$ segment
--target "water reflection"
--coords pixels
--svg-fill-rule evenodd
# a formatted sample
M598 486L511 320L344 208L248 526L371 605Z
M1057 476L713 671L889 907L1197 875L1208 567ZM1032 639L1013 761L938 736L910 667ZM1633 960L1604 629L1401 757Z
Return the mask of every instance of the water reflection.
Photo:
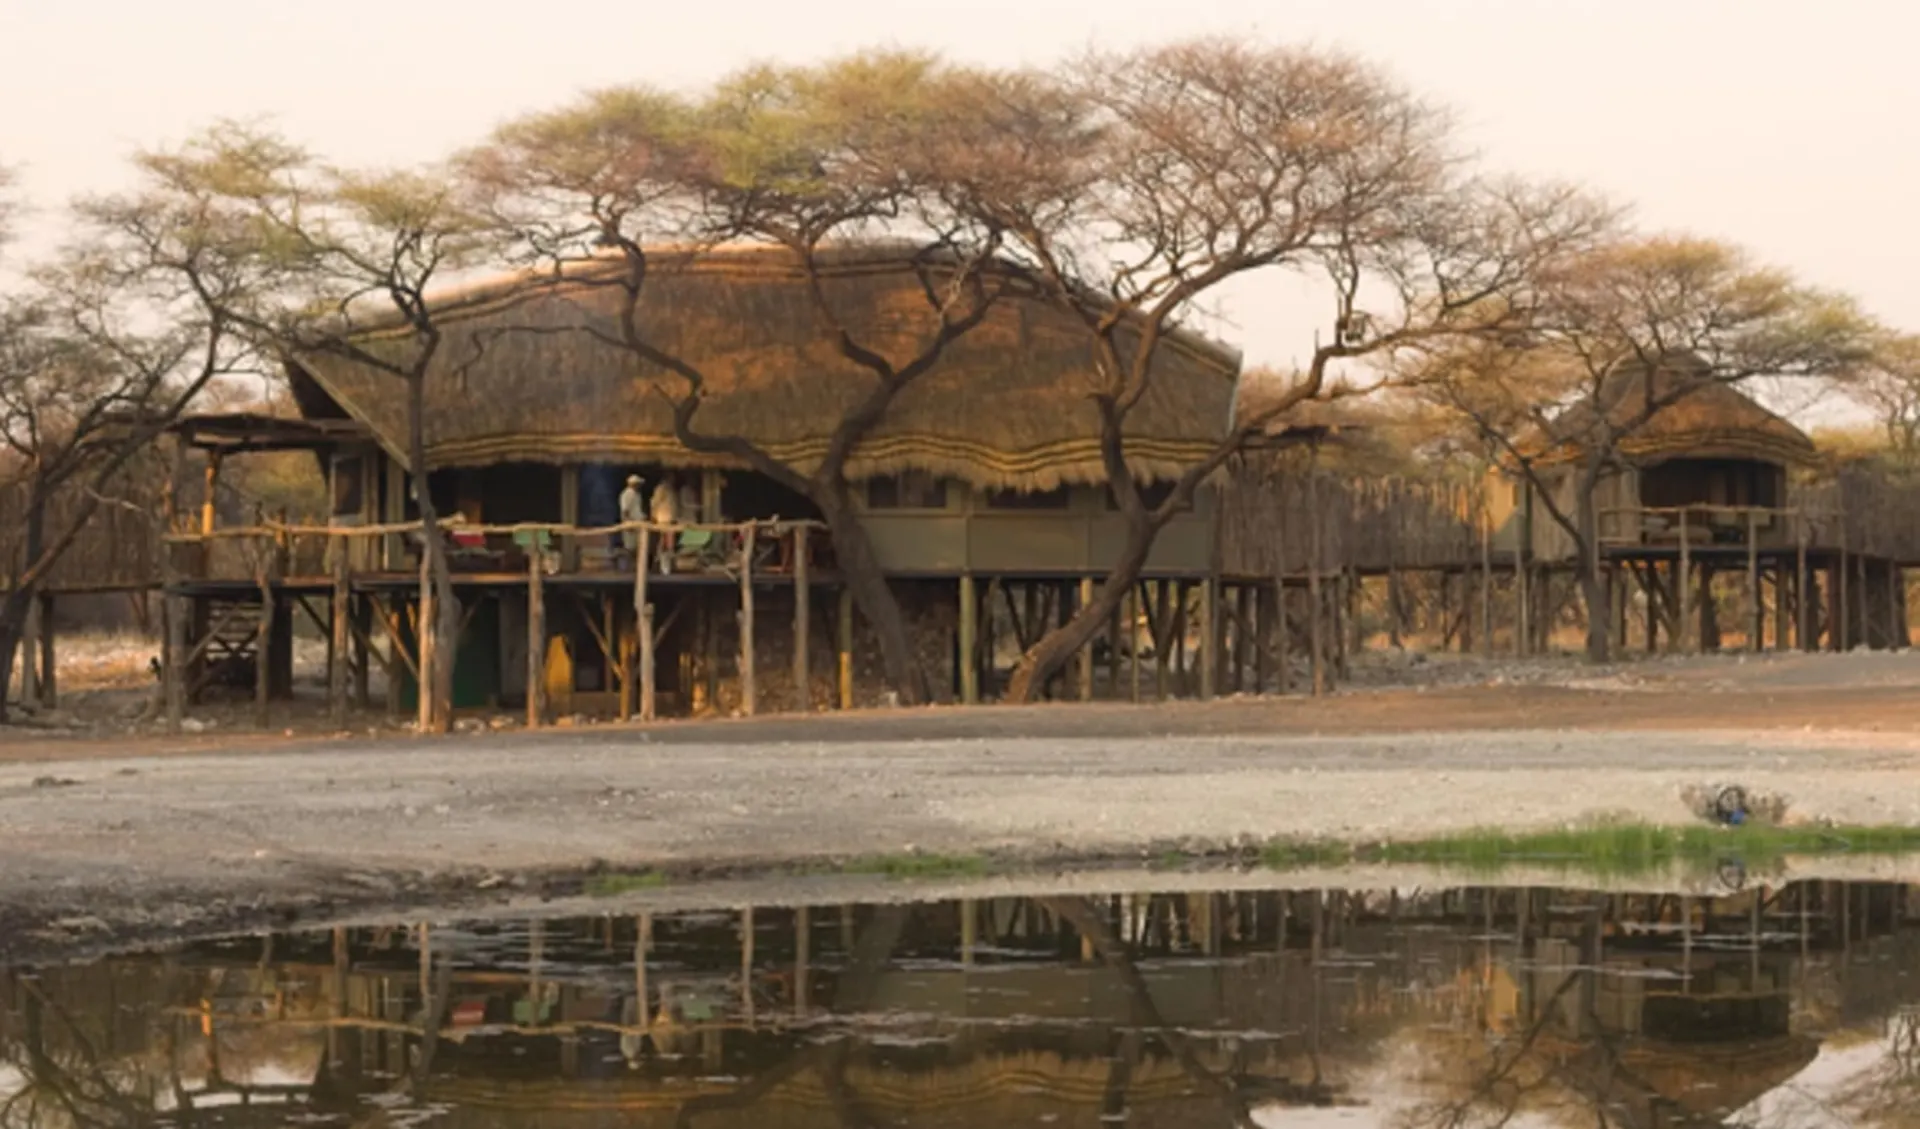
M0 981L0 1129L154 1126L436 1126L507 1129L957 1126L1421 1126L1920 1126L1920 899L1909 886L1812 882L1718 897L1539 889L1209 892L744 910L463 925L408 925L241 938L75 966L9 970Z

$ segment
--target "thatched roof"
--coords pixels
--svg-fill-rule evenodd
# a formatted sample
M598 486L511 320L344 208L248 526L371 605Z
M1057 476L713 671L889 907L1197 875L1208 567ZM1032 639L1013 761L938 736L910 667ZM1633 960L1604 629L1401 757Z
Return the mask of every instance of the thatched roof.
M725 458L697 455L676 442L664 390L679 394L683 380L613 344L622 293L607 282L624 268L609 261L587 264L556 283L551 275L506 275L436 300L445 337L428 377L427 459L433 467L595 461L729 466ZM980 325L952 344L934 369L903 393L849 463L853 478L917 469L992 487L1047 489L1064 482L1104 482L1095 412L1086 397L1092 370L1085 330L1066 313L1022 295L1001 300ZM873 386L871 373L840 356L809 300L804 278L783 251L725 249L674 253L653 263L639 312L640 332L655 348L691 363L706 379L706 394L694 424L701 433L749 437L778 459L805 471L822 456L835 423ZM1179 333L1161 350L1161 372L1131 420L1128 451L1142 477L1172 474L1206 455L1228 427L1239 358L1222 347ZM856 340L893 359L911 357L937 328L913 265L898 248L840 248L826 257L825 291ZM391 374L333 356L314 356L299 364L349 415L366 422L396 457L405 452L405 382ZM370 334L370 347L400 352L412 346L405 329Z
M1559 442L1540 462L1547 464L1578 459L1584 444L1598 431L1597 416L1616 426L1624 425L1643 412L1650 398L1659 402L1677 396L1616 445L1621 458L1642 466L1676 458L1734 458L1786 464L1810 463L1817 457L1812 438L1731 385L1700 374L1692 366L1678 363L1650 372L1643 366L1619 370L1602 381L1597 396L1570 406L1550 423L1550 432ZM1550 446L1548 434L1535 433L1522 447L1543 452Z

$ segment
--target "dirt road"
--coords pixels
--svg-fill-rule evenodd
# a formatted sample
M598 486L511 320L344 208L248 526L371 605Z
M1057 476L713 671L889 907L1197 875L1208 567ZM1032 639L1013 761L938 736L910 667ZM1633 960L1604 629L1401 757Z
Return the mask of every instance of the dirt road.
M516 875L589 866L734 865L910 852L1135 858L1174 843L1208 849L1281 835L1376 838L1492 824L1536 826L1608 813L1675 822L1689 818L1677 795L1683 785L1729 779L1788 794L1798 812L1846 821L1920 823L1920 655L1662 664L1598 675L1575 668L1557 683L1358 691L1327 700L1235 700L1206 706L991 708L408 740L120 745L49 741L0 747L0 928L35 929L64 916L67 930L186 927L247 913L307 912L412 890L470 889Z

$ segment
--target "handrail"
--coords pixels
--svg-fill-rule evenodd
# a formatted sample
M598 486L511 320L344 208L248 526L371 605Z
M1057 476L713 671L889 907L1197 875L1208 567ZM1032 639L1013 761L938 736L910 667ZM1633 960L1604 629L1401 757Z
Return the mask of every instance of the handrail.
M786 534L799 529L826 529L825 523L809 519L771 519L734 522L702 522L676 523L631 522L614 525L584 527L561 523L535 522L507 524L470 523L449 519L437 523L443 531L489 535L507 535L544 533L564 537L603 537L628 532L674 533L699 531L722 532L769 531ZM296 537L383 537L424 532L423 521L374 525L303 525L272 522L204 531L171 532L161 535L164 543L191 544L217 540L291 536Z

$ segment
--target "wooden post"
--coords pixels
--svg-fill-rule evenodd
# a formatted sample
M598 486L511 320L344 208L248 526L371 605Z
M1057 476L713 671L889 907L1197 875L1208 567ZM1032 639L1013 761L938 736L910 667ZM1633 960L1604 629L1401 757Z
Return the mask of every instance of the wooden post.
M655 637L653 608L648 591L653 530L643 527L638 533L633 594L636 627L635 631L638 654L638 682L639 716L642 721L653 721L656 715Z
M1309 569L1308 584L1310 623L1310 654L1312 694L1317 697L1327 694L1327 657L1325 622L1326 608L1317 559Z
M792 658L797 710L802 713L811 712L810 635L811 602L809 532L808 526L798 525L792 529L793 545L794 590L793 651Z
M536 542L529 555L527 631L526 700L526 726L534 730L544 724L547 714L545 661L547 649L546 609L545 605L543 555ZM644 553L639 567L644 574Z
M42 705L39 673L41 622L41 606L38 598L30 598L27 606L18 653L20 672L21 701L31 710ZM0 694L5 694L5 687L0 686Z
M739 670L741 701L740 709L743 716L754 716L757 705L757 692L755 662L755 615L752 579L752 566L757 530L756 526L749 524L744 531L739 581Z
M1094 671L1095 661L1091 638L1081 649L1077 671L1079 699L1083 702L1092 702L1094 695ZM1083 613L1092 603L1094 598L1094 580L1090 577L1082 577L1079 582L1077 614Z
M1676 642L1681 653L1694 653L1699 638L1698 625L1693 620L1692 563L1688 511L1681 509L1679 524L1679 556L1675 590L1679 607Z
M350 543L345 537L333 540L334 557L332 570L331 635L329 674L329 706L331 723L335 729L345 728L347 718L347 678L351 637L350 576Z
M1492 656L1494 625L1493 575L1491 553L1491 524L1486 518L1483 504L1476 507L1479 512L1480 576L1479 606L1481 622L1481 634L1479 640L1479 649L1481 654L1488 657Z
M852 710L854 701L853 636L854 614L854 600L850 588L843 586L839 592L837 622L838 697L840 710Z
M1872 647L1873 638L1870 630L1868 600L1868 573L1867 560L1864 553L1856 553L1854 557L1855 563L1854 603L1857 611L1854 617L1859 626L1859 636L1855 643Z
M979 672L977 634L979 613L976 583L971 574L962 574L958 580L959 592L958 656L961 700L963 704L972 705L979 702Z
M1808 531L1804 512L1796 512L1797 541L1794 597L1796 617L1796 641L1800 651L1807 652L1813 649L1811 641L1812 630L1811 605L1808 600L1810 583Z
M1140 657L1138 652L1139 626L1145 582L1141 580L1132 586L1127 596L1126 636L1128 641L1130 676L1130 700L1136 703L1141 702L1142 676Z
M1831 586L1832 625L1830 632L1834 651L1844 653L1851 649L1853 642L1850 609L1849 553L1843 540L1837 556L1837 562L1833 569L1833 582Z
M1746 548L1747 552L1746 579L1748 602L1748 650L1756 654L1764 649L1764 607L1761 593L1758 554L1758 511L1749 507L1746 514Z
M255 642L255 725L263 730L270 722L270 704L273 639L273 623L275 615L275 601L270 580L263 576L258 583L260 610Z
M1219 653L1218 580L1210 576L1200 583L1200 678L1199 697L1203 700L1213 700L1217 691Z
M1257 583L1248 586L1253 607L1254 623L1252 637L1254 676L1254 693L1264 695L1268 683L1272 658L1272 627L1273 611L1270 593L1266 585Z
M1283 573L1277 572L1273 582L1274 624L1276 683L1277 692L1284 695L1291 691L1291 631L1287 613L1288 609L1287 592Z
M793 995L796 1014L804 1016L811 1010L810 995L811 964L810 960L811 938L810 908L802 904L795 909L795 962Z
M417 662L417 725L420 732L427 732L432 726L434 670L439 661L437 633L433 629L437 613L430 571L431 548L423 545L421 555L416 633Z
M186 597L178 594L179 579L174 566L174 544L162 543L162 607L164 636L162 670L166 733L175 734L180 732L184 718L185 692L185 666L187 662L187 621L189 614Z
M1886 637L1888 650L1902 650L1908 645L1903 601L1904 574L1897 560L1888 560L1886 564L1887 578L1887 622ZM50 651L46 664L49 701L52 697L53 663ZM52 633L49 627L46 645L51 646ZM46 622L51 623L51 607Z

